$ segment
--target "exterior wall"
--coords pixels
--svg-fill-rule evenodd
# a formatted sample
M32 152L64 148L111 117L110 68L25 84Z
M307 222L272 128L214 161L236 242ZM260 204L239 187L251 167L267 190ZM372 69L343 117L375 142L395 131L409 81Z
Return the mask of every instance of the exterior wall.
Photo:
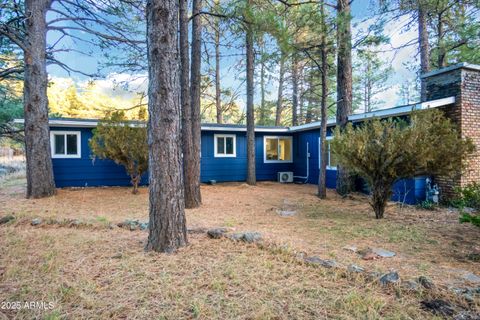
M88 128L79 128L51 127L51 131L81 131L81 158L52 158L55 183L57 187L77 187L100 186L130 186L130 178L123 167L116 164L110 160L101 160L97 159L93 160L91 154L88 142L92 135L92 129ZM149 179L146 173L142 178L141 184L145 185Z
M456 101L453 106L447 106L442 108L448 117L458 124L462 137L467 137L472 139L476 146L477 151L467 160L465 172L456 172L452 177L437 177L437 181L441 189L443 201L449 198L453 195L453 188L457 186L464 186L472 182L480 182L480 71L464 67L460 67L453 70L425 77L427 84L427 100L431 100L455 95Z
M213 179L218 182L239 181L245 181L247 170L247 157L246 132L218 131L202 131L201 144L201 182L208 182ZM293 141L293 160L291 163L264 163L264 151L263 142L264 136L293 136L292 134L278 133L262 133L256 132L255 136L256 174L258 181L275 181L277 178L277 172L284 171L292 171L294 161L296 161L295 152L295 141ZM214 158L214 134L236 134L236 157Z

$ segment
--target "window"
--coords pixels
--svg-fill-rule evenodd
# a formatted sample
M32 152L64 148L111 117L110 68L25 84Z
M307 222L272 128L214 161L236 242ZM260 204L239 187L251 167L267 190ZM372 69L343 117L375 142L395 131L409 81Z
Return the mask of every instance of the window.
M274 137L270 136L264 136L264 163L273 162L292 162L292 137L286 137L278 136Z
M214 151L215 149L214 156L217 157L236 157L236 135L214 135Z
M80 158L81 154L80 131L51 131L50 134L51 148L52 158Z
M326 143L327 163L327 169L332 170L336 170L337 168L337 161L335 153L332 151L331 144L331 140L334 138L331 136L327 136L326 139ZM321 156L320 151L321 153L321 149L319 148L319 168L320 166L320 162ZM319 146L321 142L319 137Z

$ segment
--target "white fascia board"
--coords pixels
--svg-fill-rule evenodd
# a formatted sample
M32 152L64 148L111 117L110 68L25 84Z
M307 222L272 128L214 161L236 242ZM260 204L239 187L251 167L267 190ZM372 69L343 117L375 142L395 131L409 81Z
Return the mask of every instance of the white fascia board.
M207 126L203 126L202 125L201 130L206 131L220 131L241 132L246 132L246 128L238 127L239 128L227 127ZM255 128L255 132L289 132L289 128Z
M415 105L410 105L402 107L393 108L373 111L368 113L354 114L348 117L348 120L353 122L357 121L361 121L369 119L378 117L382 118L394 116L398 116L408 114L416 110L424 110L449 105L455 103L455 97L450 97L419 103ZM320 127L320 122L318 121L313 123L301 125L300 126L290 127L291 132L303 131L307 130L316 129ZM337 120L331 119L327 122L327 126L335 125Z

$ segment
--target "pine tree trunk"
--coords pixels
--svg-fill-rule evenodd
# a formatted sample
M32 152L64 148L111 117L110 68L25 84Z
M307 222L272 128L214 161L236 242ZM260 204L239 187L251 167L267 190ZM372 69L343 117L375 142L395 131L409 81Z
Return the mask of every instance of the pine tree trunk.
M391 195L391 184L382 182L375 182L372 187L371 201L370 203L375 213L376 219L380 219L384 217L384 214L387 203Z
M202 39L202 18L200 14L202 7L202 0L193 0L193 8L192 13L193 17L192 28L191 68L191 83L190 87L191 91L192 140L193 146L193 150L191 159L186 159L185 161L189 167L187 181L188 179L188 192L185 197L185 203L187 208L195 208L201 206L200 175L200 159L201 137L201 61Z
M221 95L220 72L220 67L221 69L220 60L220 18L216 17L214 22L215 36L215 91L216 113L217 123L221 124L224 122L223 117L223 111L221 103ZM215 0L215 6L218 13L219 4L219 0Z
M279 73L278 90L277 99L276 114L275 123L276 127L281 125L281 120L283 108L283 87L284 83L285 63L285 57L283 51L281 54L279 65Z
M262 53L260 64L260 81L261 99L261 103L259 115L260 115L259 124L261 125L265 125L266 123L266 112L265 107L266 109L265 101L266 103L265 94L266 91L265 86L266 70L264 54L265 48L263 40L263 38L260 45L261 51L261 55Z
M337 8L338 12L337 23L337 45L338 49L337 60L337 106L336 119L337 125L342 129L348 124L348 117L352 112L352 66L351 23L350 4L349 0L337 0ZM345 195L352 190L351 176L348 170L341 166L337 166L337 181L336 190L341 195Z
M443 17L442 13L439 13L437 19L437 50L438 54L437 61L437 69L439 69L445 67L445 58L446 54L445 49L443 45L444 30L443 25Z
M146 12L147 20L147 46L149 69L148 107L149 111L148 132L149 154L149 236L145 249L160 252L172 252L187 244L186 222L184 208L184 195L181 150L181 112L179 103L180 99L180 79L179 60L177 52L178 12L178 0L148 0Z
M305 123L311 123L313 119L312 111L313 105L312 96L313 98L314 86L314 79L313 72L311 69L308 78L308 86L309 93L308 97L307 108L305 118Z
M298 101L299 81L299 77L298 72L299 74L298 58L296 54L294 53L292 61L292 125L294 126L298 125Z
M326 35L325 30L322 35L321 48L321 57L322 61L321 68L322 94L321 101L321 112L320 135L320 168L319 172L318 193L318 197L322 199L326 199L326 175L327 161L326 142L327 120L327 108L328 86L328 71L327 50ZM324 6L322 3L321 8L321 12L322 28L326 27L325 26L324 14Z
M195 207L195 181L190 180L195 176L194 172L195 168L194 163L193 133L192 128L192 112L190 90L190 69L188 35L188 0L179 0L179 26L180 30L179 34L180 66L180 77L182 117L182 140L183 162L184 183L185 205L188 208L192 206Z
M247 115L247 184L252 185L256 184L255 150L255 138L254 101L254 53L253 32L251 22L247 21L246 24L246 79L247 101L246 103ZM253 0L247 0L247 6L251 6Z
M419 3L418 10L418 33L420 57L420 68L422 74L430 71L430 51L428 38L427 21L427 14ZM426 101L426 81L422 77L421 82L421 101Z
M55 194L55 187L51 156L48 117L48 105L47 90L48 78L46 68L46 35L47 31L46 18L46 13L51 4L51 0L25 0L26 18L25 23L27 38L25 42L28 50L24 52L25 69L24 74L24 106L25 128L26 167L27 187L26 198L38 198L51 196Z

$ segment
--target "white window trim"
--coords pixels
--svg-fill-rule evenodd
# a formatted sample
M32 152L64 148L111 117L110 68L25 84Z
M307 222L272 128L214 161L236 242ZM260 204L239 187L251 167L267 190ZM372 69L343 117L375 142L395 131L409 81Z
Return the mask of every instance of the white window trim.
M81 158L81 132L79 131L61 131L53 130L51 131L50 132L50 141L52 159L53 158L61 159L66 158ZM60 135L64 135L65 143L65 153L67 149L66 140L66 135L76 135L77 139L77 154L62 154L64 155L55 154L54 136L55 134Z
M217 158L231 158L236 157L236 135L234 134L214 134L214 157ZM233 154L228 154L224 153L224 154L217 153L217 139L219 138L233 138ZM224 151L226 151L226 142L224 145Z
M293 141L292 136L264 136L263 146L264 146L263 150L264 152L264 163L293 163ZM266 155L267 157L267 153L266 146L267 148L266 140L269 139L289 139L290 141L290 151L291 159L289 160L267 160Z
M326 150L328 158L326 169L329 170L337 170L337 167L335 166L330 166L330 159L331 155L330 151L328 147L330 143L330 141L335 137L331 136L327 136L326 138L327 144L327 148ZM319 138L319 158L319 169L321 165L321 138Z

